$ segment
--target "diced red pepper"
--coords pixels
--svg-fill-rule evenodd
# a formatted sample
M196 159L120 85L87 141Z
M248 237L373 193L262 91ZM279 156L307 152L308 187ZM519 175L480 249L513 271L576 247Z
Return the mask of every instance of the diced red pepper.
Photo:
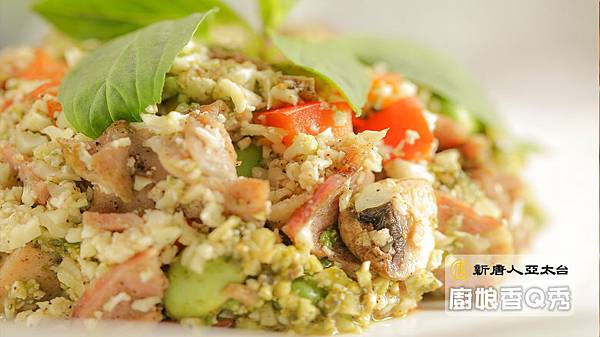
M392 158L401 158L407 160L429 160L431 156L434 142L434 138L423 112L420 102L416 97L407 97L397 101L385 108L372 114L366 119L355 118L353 122L355 131L360 132L366 130L382 130L389 128L386 136L383 142L393 148L397 148L402 142L403 144L400 152L392 156ZM417 132L420 136L411 145L407 138L407 130L412 130Z
M57 88L60 84L60 81L53 80L55 81L47 82L39 86L27 95L26 98L27 100L32 102L41 98L43 94L47 93L56 96L57 94ZM62 111L62 108L59 102L55 100L50 100L46 102L48 112L48 116L53 119L56 112Z
M255 121L264 125L280 128L285 130L289 133L283 138L284 145L291 145L297 133L304 133L314 135L324 131L330 127L335 137L339 138L347 134L352 132L352 110L348 104L343 102L334 103L312 102L297 105L255 114Z
M49 82L43 83L25 96L25 101L30 102L40 99L43 94L48 93L57 96L57 88L67 70L67 65L63 62L55 59L46 54L43 49L36 49L33 61L24 69L16 73L15 77L31 80L50 80ZM47 101L48 114L52 119L56 112L63 110L57 101ZM12 100L7 100L0 108L0 112L4 111L14 103Z
M60 81L63 77L67 70L67 65L63 62L55 59L46 54L46 52L42 49L36 49L34 58L31 64L26 68L14 75L17 77L30 80L42 80L49 79L55 81Z

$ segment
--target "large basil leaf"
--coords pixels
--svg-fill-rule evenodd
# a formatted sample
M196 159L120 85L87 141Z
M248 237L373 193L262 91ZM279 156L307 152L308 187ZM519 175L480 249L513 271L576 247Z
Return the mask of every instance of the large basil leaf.
M159 22L117 38L103 45L80 61L65 77L59 89L59 100L67 119L75 129L90 137L96 138L115 120L140 121L140 113L149 105L160 102L165 76L172 64L175 57L190 40L198 26L206 16L215 12L211 10L204 14L193 14L182 19Z
M492 105L476 80L458 64L442 54L433 51L415 42L397 39L393 40L369 37L346 37L338 41L365 63L372 64L379 62L385 62L394 70L411 80L426 87L453 102L463 106L485 123L498 125L499 120Z
M238 25L253 35L252 29L236 12L219 0L42 0L34 5L33 9L54 25L58 29L70 36L79 39L87 39L92 38L106 40L133 31L158 21L181 18L195 12L205 12L213 8L219 8L219 12L210 18L214 23Z
M274 44L289 60L298 66L321 77L327 82L338 89L351 106L358 116L366 101L367 95L370 85L370 79L366 68L355 56L352 49L343 44L337 43L335 41L321 42L309 42L293 38L284 37L275 33L271 33L271 37Z
M297 0L259 0L259 10L262 21L263 27L263 31L266 32L272 29L276 29L284 22L286 17L288 13L293 7Z

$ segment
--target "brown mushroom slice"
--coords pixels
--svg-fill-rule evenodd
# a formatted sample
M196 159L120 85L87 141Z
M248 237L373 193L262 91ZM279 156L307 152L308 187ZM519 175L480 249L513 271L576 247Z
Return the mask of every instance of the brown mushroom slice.
M419 179L407 179L403 180L389 179L384 179L366 186L353 197L354 207L340 211L339 224L340 234L343 241L352 253L362 261L371 261L372 270L387 278L397 280L403 280L418 270L426 268L435 245L433 233L436 222L437 209L434 191L429 182Z
M5 297L10 286L16 281L26 281L33 279L39 283L40 287L46 294L46 298L52 298L59 295L62 291L56 274L51 268L60 262L58 257L43 251L30 245L26 245L11 252L0 266L0 300Z

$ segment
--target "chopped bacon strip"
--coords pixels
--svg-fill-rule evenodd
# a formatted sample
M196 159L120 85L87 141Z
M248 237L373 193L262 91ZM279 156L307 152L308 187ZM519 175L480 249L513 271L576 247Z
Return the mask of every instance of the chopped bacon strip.
M296 209L286 224L282 227L282 231L294 241L298 233L306 226L310 226L310 231L313 237L313 241L317 247L314 248L317 252L321 250L319 240L320 233L336 222L339 210L337 200L347 182L351 180L352 177L337 173L330 176L320 185L316 189L310 199L306 201L303 205Z
M128 228L133 227L141 227L144 222L141 217L133 213L101 213L88 211L83 213L82 219L82 223L88 225L113 232L122 232Z
M213 327L226 328L231 328L234 326L235 322L235 320L233 319L229 319L219 319L216 323L212 325Z
M443 231L447 222L457 216L462 216L462 225L461 230L472 234L481 233L493 230L501 226L502 225L501 221L493 217L480 215L475 212L475 210L466 203L462 201L450 196L444 192L436 191L436 196L438 208L439 229Z
M478 168L487 166L490 162L491 152L491 142L486 136L482 135L473 135L460 147L460 151L462 155L466 162L465 165L468 168Z
M162 298L169 282L160 268L160 264L155 250L150 249L137 254L121 264L108 271L93 282L76 305L72 314L72 318L94 318L97 311L102 313L101 319L113 319L158 321L162 320L162 314L159 308L146 312L137 311L131 307L132 302L138 299L158 296ZM108 311L103 311L106 303L119 293L126 293L130 299L121 301Z

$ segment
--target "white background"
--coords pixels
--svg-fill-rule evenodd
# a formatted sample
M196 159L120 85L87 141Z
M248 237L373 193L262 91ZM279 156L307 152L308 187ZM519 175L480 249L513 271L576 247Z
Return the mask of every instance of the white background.
M532 159L526 174L547 214L548 224L535 243L532 252L564 257L575 274L575 316L564 318L467 319L451 318L437 310L423 309L403 320L389 321L378 325L366 334L387 335L453 336L476 335L494 336L511 335L568 336L598 336L598 229L599 225L598 174L598 2L593 0L438 0L389 1L329 0L303 0L292 12L290 21L298 26L324 22L338 32L359 32L391 37L397 36L411 38L451 55L474 73L488 92L514 134L537 141L545 151ZM43 27L37 19L23 14L27 1L0 0L0 46L34 40L40 37ZM255 8L252 0L229 0L233 5L251 15ZM4 327L5 334L19 333L13 327ZM146 334L159 335L161 331L147 330Z

